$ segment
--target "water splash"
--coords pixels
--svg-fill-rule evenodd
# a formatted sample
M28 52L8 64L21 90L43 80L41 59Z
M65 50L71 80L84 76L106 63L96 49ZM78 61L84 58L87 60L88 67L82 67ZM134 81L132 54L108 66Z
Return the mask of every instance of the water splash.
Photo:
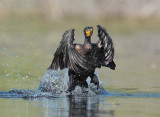
M57 94L57 93L65 91L68 87L67 82L68 84L69 79L68 74L66 69L64 70L60 71L62 70L55 71L51 70L47 70L42 77L41 82L40 80L40 85L38 89L39 90L41 90L43 92L51 92Z
M97 91L97 86L92 83L90 83L90 78L87 79L88 87L89 88L83 88L79 86L76 86L76 87L71 93L67 91L68 87L69 78L68 75L68 69L63 69L65 70L56 70L58 71L51 70L47 70L42 77L40 84L37 90L20 90L12 89L8 92L0 92L0 97L3 98L8 98L12 97L13 99L14 97L21 98L19 97L28 98L32 98L45 97L49 98L50 97L61 97L69 95L87 96L101 95L106 94L104 95L109 95L110 93L108 92L103 88L104 82L100 81L99 80L100 84L99 88Z
M125 92L117 93L116 92L114 93L107 92L103 87L103 86L105 83L101 81L99 81L100 83L99 89L97 91L97 86L92 83L90 83L90 78L87 79L88 86L87 90L86 88L82 88L78 86L70 93L65 91L68 89L69 76L68 78L68 69L64 69L66 70L61 70L55 71L51 70L47 70L42 77L38 89L34 90L21 90L11 89L10 91L6 92L0 92L0 98L25 98L29 99L34 98L39 98L43 97L50 98L56 98L65 97L69 95L76 96L89 96L104 96L123 97L127 97L136 98L134 97L143 98L160 98L160 93L145 93L141 92L132 94L129 94ZM97 75L98 77L98 74Z
M40 82L40 85L38 89L39 90L43 92L51 92L53 94L63 94L67 93L67 94L68 96L68 92L67 92L69 79L68 74L68 69L64 69L66 70L61 70L55 71L51 70L47 70L43 76ZM106 93L108 92L103 89L104 82L100 81L98 82L100 82L100 86L98 90L97 91L97 86L92 83L90 83L90 78L87 79L88 87L89 88L82 88L78 86L71 92L73 96L74 95L94 95Z

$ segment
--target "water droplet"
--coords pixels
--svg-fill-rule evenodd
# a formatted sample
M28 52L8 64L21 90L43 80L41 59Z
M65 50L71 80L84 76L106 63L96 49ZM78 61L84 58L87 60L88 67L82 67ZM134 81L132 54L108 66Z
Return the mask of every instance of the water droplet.
M7 78L10 74L6 74Z

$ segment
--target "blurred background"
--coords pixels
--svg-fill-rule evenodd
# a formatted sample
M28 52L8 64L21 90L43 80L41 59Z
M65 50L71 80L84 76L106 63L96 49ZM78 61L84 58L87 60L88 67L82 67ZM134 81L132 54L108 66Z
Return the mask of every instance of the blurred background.
M6 91L12 88L23 89L34 89L38 87L40 79L52 61L54 52L58 46L64 32L69 29L73 28L76 29L75 36L76 42L83 43L84 39L83 30L86 26L93 26L94 30L94 34L91 41L95 42L98 40L97 35L96 25L100 24L106 28L113 40L115 48L115 60L117 67L115 71L113 71L107 68L98 69L97 71L101 80L108 83L104 86L108 91L125 91L132 92L136 91L151 92L160 92L160 58L160 4L160 0L115 0L117 1L109 0L0 0L0 90Z

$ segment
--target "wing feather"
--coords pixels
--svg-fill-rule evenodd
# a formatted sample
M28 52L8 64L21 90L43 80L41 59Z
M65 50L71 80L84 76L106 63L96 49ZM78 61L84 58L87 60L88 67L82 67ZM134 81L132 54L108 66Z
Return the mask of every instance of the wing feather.
M99 52L100 53L97 60L99 61L97 62L101 65L99 66L102 66L108 67L114 70L116 66L113 60L114 58L114 48L112 40L105 28L99 25L97 26L98 30L98 34L99 40L97 44L98 45L100 43L102 47L101 48Z
M73 48L74 34L74 29L72 29L67 31L66 31L63 36L61 42L60 40L60 44L56 51L54 55L54 58L49 68L47 69L51 69L56 70L61 69L61 70L65 68L68 68L70 64L69 61L69 54L68 50L72 48Z
M75 46L77 45L73 44L74 38L74 29L71 30L69 30L65 32L59 46L56 51L54 55L54 58L49 68L48 69L56 70L60 69L61 70L67 68L71 69L76 72L79 73L83 73L84 71L84 70L89 72L90 71L94 71L95 66L93 65L95 64L88 63L88 62L87 58L86 58L82 56L76 51Z

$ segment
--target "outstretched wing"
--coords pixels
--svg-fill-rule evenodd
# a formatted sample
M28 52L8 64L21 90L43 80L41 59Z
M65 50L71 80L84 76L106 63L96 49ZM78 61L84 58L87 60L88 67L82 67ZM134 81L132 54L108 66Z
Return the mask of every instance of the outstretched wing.
M77 45L73 44L74 38L74 29L71 30L69 30L65 32L59 46L56 51L54 55L54 58L49 68L48 69L56 70L60 69L61 70L65 68L69 68L78 73L82 73L85 71L83 70L92 71L94 67L92 66L95 64L91 63L88 63L87 58L86 58L82 56L76 51L75 46Z
M59 70L57 69L63 70L61 69L68 68L69 66L69 54L68 49L71 48L72 48L74 39L74 29L72 29L67 31L64 33L64 34L59 46L56 51L54 55L54 58L49 68L47 69Z
M97 25L98 30L98 34L99 40L97 44L97 45L100 49L98 57L98 59L97 59L100 66L103 66L108 67L114 70L116 66L113 60L114 58L114 48L112 40L105 28L99 25Z

